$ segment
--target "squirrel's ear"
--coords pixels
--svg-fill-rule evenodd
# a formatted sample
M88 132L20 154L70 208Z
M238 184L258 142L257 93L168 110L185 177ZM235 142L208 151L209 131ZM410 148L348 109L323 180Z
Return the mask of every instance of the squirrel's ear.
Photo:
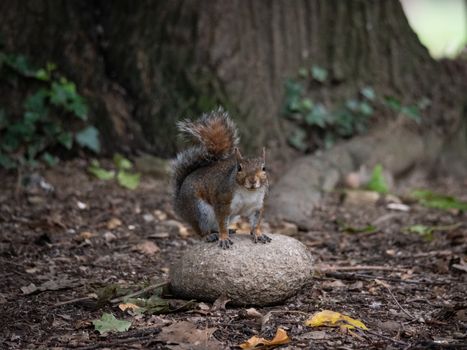
M261 158L262 156L263 163L265 163L266 149L264 146L262 149L262 153Z
M243 158L238 148L236 146L234 149L235 156L237 161L241 161Z

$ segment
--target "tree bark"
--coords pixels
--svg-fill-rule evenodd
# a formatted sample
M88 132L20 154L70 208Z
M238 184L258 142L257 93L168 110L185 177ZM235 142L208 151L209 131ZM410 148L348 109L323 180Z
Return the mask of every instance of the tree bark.
M334 100L350 94L363 85L370 85L412 101L424 95L432 100L432 107L424 117L423 127L448 135L459 127L462 90L465 85L465 68L436 62L429 55L409 26L399 2L391 0L372 1L306 0L260 0L250 1L234 0L86 1L20 0L1 2L0 7L0 31L3 35L6 50L31 55L39 65L47 61L57 62L62 70L75 81L91 103L94 119L99 125L109 149L129 148L143 148L159 155L170 156L176 152L175 121L185 117L193 117L220 104L229 109L240 126L244 145L254 148L272 141L284 145L283 121L280 117L284 79L296 74L300 67L309 67L313 64L327 68L331 81L315 92L318 97Z

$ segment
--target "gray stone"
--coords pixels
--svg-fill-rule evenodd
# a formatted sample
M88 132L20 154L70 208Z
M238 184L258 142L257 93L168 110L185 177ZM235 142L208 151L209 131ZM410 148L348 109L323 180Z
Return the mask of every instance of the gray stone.
M226 250L220 249L216 243L210 243L202 242L190 248L170 270L171 280L171 291L180 298L213 301L223 295L227 296L233 305L260 305L277 304L294 295L312 278L313 262L311 255L303 244L294 238L277 234L268 234L272 241L266 244L259 243L255 244L249 235L243 235L239 234L232 237L234 244L231 248Z

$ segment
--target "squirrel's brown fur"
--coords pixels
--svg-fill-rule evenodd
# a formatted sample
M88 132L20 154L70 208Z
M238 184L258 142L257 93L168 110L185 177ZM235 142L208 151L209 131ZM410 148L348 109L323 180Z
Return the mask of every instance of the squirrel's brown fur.
M220 109L204 115L196 121L185 120L177 124L180 131L194 140L196 144L179 153L173 165L173 177L175 188L174 208L177 213L192 226L195 231L211 240L219 239L220 247L229 248L232 243L228 237L227 226L234 216L239 215L249 216L252 223L252 233L255 241L268 242L269 238L261 233L259 228L262 212L264 196L267 190L268 182L264 165L265 161L264 149L262 156L258 158L244 159L238 150L239 137L235 125L226 112Z

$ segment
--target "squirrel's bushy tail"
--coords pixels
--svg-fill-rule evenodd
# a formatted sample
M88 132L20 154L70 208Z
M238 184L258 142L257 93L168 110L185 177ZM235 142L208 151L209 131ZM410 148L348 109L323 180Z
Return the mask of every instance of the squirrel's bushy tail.
M221 108L204 115L196 121L185 120L177 123L178 129L186 136L193 140L196 144L178 154L176 159L173 164L173 174L175 190L177 194L185 178L192 172L201 167L206 166L218 160L224 159L233 154L234 150L238 145L239 141L237 129L234 123L223 109Z

